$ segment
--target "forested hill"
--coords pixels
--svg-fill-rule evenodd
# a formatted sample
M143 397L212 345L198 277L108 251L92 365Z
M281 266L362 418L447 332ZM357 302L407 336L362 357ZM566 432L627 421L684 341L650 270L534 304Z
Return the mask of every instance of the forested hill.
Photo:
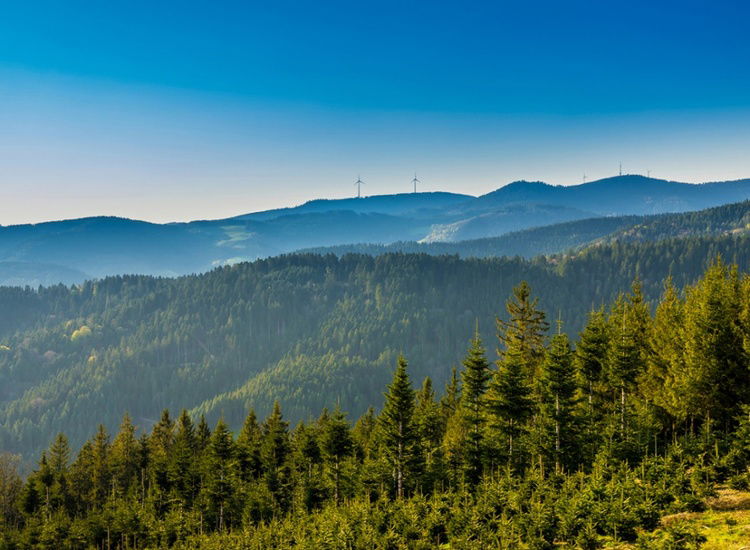
M393 252L437 254L457 254L462 257L520 256L530 258L539 255L549 255L578 250L587 246L609 242L631 242L656 241L677 237L735 234L747 231L750 226L750 200L691 212L652 215L646 216L616 216L584 219L511 232L501 236L452 242L435 242L401 241L385 245L364 243L312 248L300 251L323 254L332 253L339 255L350 253L360 253L376 255Z
M222 417L213 423L164 410L151 428L137 427L127 413L114 431L100 424L76 453L63 432L56 436L24 481L18 473L18 458L0 451L0 546L3 550L60 548L214 550L279 549L373 550L447 548L478 550L493 548L520 550L599 549L685 550L739 548L747 541L750 476L750 354L750 277L717 260L682 294L666 280L663 294L651 312L637 283L630 292L589 315L578 339L552 331L527 283L517 285L504 305L509 317L498 323L491 342L474 333L448 383L437 388L429 377L417 381L405 356L395 358L380 410L369 409L357 419L336 406L292 427L278 403L264 419L248 406L239 430L233 432ZM499 349L496 362L486 349L494 343Z
M171 279L140 276L112 277L70 288L59 286L37 290L14 288L0 288L0 310L14 314L0 318L0 447L27 455L45 447L57 431L65 430L77 446L101 420L112 429L127 410L139 425L149 426L164 408L189 408L214 420L222 414L235 429L251 403L261 415L270 410L272 397L278 397L291 421L302 419L338 402L354 415L381 402L383 386L400 351L411 357L414 376L430 375L440 385L462 354L477 319L486 337L494 332L495 315L502 314L502 303L519 280L528 280L546 310L565 321L565 329L573 334L581 327L587 312L628 289L634 277L639 276L647 298L659 295L664 277L672 273L678 287L695 279L717 253L745 269L750 258L750 240L741 235L600 246L569 259L506 259L462 260L454 256L388 254L379 257L291 255L216 269L208 274Z
M208 271L214 267L313 248L361 243L385 245L399 241L450 242L497 237L529 228L606 216L643 215L694 210L750 199L750 180L695 185L629 175L625 175L568 187L529 182L515 182L478 198L448 193L416 193L333 200L315 200L296 207L257 212L226 219L162 224L105 216L0 227L0 285L74 283L119 274L139 274L175 276ZM513 235L499 240L457 245L458 253L471 246L471 255L546 254L584 244L620 228L611 220L561 226L563 233L547 230ZM451 247L441 244L420 251L450 251ZM395 246L388 250L407 250L406 246Z

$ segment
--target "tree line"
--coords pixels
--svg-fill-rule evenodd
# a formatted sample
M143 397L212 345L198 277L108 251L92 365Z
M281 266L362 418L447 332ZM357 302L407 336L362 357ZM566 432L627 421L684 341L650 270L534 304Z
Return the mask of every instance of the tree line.
M644 548L698 548L702 535L676 526L655 532L661 514L699 510L720 481L747 488L750 448L750 278L717 259L695 284L679 292L668 278L652 313L638 280L606 308L593 309L573 345L560 319L548 319L525 281L515 287L506 304L506 315L496 317L496 353L491 359L477 325L460 364L439 393L428 376L415 389L406 357L398 358L380 410L369 409L353 423L339 406L291 428L278 403L263 421L250 409L236 437L222 418L211 428L204 417L193 419L185 410L175 419L167 409L149 432L139 431L126 413L114 438L101 426L73 457L67 438L60 433L24 482L12 475L12 459L2 461L3 548L431 548L450 543L452 548L597 548L612 540L636 541Z

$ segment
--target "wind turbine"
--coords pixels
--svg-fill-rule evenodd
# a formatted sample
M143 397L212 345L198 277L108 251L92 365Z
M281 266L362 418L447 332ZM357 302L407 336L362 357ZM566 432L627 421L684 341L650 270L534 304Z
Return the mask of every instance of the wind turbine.
M358 174L358 179L355 183L354 185L356 185L358 194L357 193L357 198L361 198L361 185L365 183L365 182L362 181L359 175Z
M417 193L417 183L422 183L417 178L416 171L414 177L412 181L413 185L413 192L416 193Z

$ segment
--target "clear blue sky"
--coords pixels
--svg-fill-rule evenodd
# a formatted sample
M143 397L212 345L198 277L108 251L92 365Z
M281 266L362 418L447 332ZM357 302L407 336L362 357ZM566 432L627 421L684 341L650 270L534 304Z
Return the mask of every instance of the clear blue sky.
M750 177L750 2L719 1L366 2L29 2L5 3L0 21L0 224L104 214L113 214L158 221L219 217L322 197L351 196L356 175L361 173L367 194L408 191L416 169L425 189L482 194L518 178L569 184L614 174L621 160L624 171L692 182Z

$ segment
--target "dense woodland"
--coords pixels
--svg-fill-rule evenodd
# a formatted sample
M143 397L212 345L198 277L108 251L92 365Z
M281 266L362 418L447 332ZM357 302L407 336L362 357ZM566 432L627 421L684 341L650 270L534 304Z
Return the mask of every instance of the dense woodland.
M65 435L58 434L25 481L15 476L12 457L4 455L0 463L2 548L439 548L599 548L608 541L637 541L639 547L658 549L699 548L702 535L678 524L654 533L661 514L700 510L719 481L746 488L750 479L750 277L717 259L697 282L678 291L671 279L664 281L661 296L650 308L639 281L605 307L592 309L576 340L571 341L561 320L545 315L526 281L514 287L491 341L485 343L476 327L459 366L441 389L427 377L415 384L405 357L397 357L381 408L351 419L338 405L292 427L277 404L263 421L250 408L237 435L220 419L211 427L203 416L194 419L185 409L175 417L166 409L150 430L139 430L127 413L112 436L102 424L75 455Z
M429 374L438 388L443 386L462 357L477 320L484 341L492 341L495 315L506 316L501 303L519 280L527 280L540 299L540 307L566 321L566 330L573 335L581 329L589 311L615 299L638 276L647 300L659 297L664 278L672 274L677 289L696 280L716 254L745 268L750 260L750 240L743 236L718 236L667 240L654 243L615 243L593 247L571 257L525 260L518 258L462 259L452 256L389 254L377 257L292 255L222 268L207 274L172 279L140 276L112 277L73 287L58 286L38 289L0 288L0 310L14 314L0 316L0 449L20 454L29 466L58 432L66 432L74 449L81 445L100 422L114 432L126 410L138 425L149 429L158 421L161 410L187 408L195 418L204 413L211 426L222 416L233 430L239 430L250 406L263 418L270 413L277 398L291 423L316 417L324 406L332 409L337 403L354 417L383 402L382 391L400 352L410 359L411 374L419 381Z
M573 252L592 245L606 243L654 242L679 237L716 236L746 231L750 225L750 200L697 211L641 216L620 216L600 217L542 226L508 233L500 236L451 242L428 242L404 241L387 244L356 244L311 248L307 252L342 255L347 253L382 254L395 252L410 253L423 253L435 255L456 254L463 258L474 257L520 256L530 258L541 255L550 255Z

